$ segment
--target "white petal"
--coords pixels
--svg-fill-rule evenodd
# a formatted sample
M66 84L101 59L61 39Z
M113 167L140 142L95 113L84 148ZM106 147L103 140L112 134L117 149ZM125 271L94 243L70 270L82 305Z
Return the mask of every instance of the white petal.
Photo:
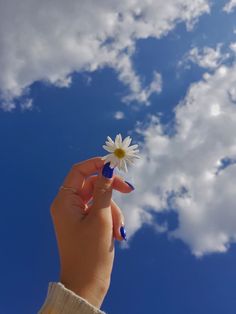
M134 153L127 153L126 155L127 157L131 157L138 156L138 154Z
M118 146L119 137L120 136L116 135L115 140L115 145Z
M131 155L126 157L132 158L132 160L136 159L140 159L142 158L138 155Z
M121 162L119 162L117 166L117 167L119 170L123 170L121 166Z
M119 164L120 160L113 154L111 154L110 163L111 161L111 167L113 167L113 168L117 166Z
M115 144L110 143L112 142L106 141L105 144L110 147L115 147Z
M119 170L123 170L124 172L128 172L125 160L123 159L120 161Z
M128 160L126 161L129 166L134 166L136 164L133 162Z
M125 159L128 163L134 165L135 164L133 158L132 157L128 157L128 155Z
M135 154L130 154L128 155L127 153L126 157L135 158L139 158L139 155Z
M130 151L135 149L139 146L136 144L135 145L129 146L127 149L127 151Z
M108 141L113 145L115 144L113 140L108 136L107 137Z
M122 139L121 134L117 134L119 135L116 135L115 141L115 145L119 148L123 147L122 146Z
M129 155L136 154L140 151L138 150L134 150L132 151L126 151L126 155Z
M102 160L105 160L106 162L110 161L110 160L113 156L113 154L109 154L107 155L103 157L102 156Z
M116 160L114 156L114 155L111 154L107 159L107 160L105 161L110 162L110 166L113 168L115 168L116 164Z
M105 145L101 146L107 151L110 152L114 152L115 148L113 147L109 147Z
M122 144L124 149L128 148L128 147L130 144L132 140L133 139L129 136L128 136L123 140L123 144Z
M113 159L112 161L111 159L110 166L111 168L115 168L117 165L116 161Z
M127 165L125 160L123 160L124 164L124 169L126 173L128 172Z

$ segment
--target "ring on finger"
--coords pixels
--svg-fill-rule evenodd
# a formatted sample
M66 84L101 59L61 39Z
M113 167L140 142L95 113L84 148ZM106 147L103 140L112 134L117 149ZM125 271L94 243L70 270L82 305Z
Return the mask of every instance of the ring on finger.
M67 187L62 185L59 190L69 190L73 192L74 193L78 194L78 193L77 189L76 189L72 187Z

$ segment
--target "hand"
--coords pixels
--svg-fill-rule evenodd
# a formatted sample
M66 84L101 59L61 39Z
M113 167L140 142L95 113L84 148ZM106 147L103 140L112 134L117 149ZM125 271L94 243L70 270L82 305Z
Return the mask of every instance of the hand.
M100 173L105 163L99 156L74 165L64 181L63 186L67 187L71 187L77 191L61 189L55 198L50 208L55 230L59 251L61 268L60 273L60 281L69 289L73 291L85 299L99 309L101 305L110 285L110 280L114 257L114 237L118 240L122 240L120 233L120 228L124 219L121 210L112 199L112 190L114 189L127 194L133 190L123 179L117 176L110 178L106 178ZM98 176L93 174L99 172Z

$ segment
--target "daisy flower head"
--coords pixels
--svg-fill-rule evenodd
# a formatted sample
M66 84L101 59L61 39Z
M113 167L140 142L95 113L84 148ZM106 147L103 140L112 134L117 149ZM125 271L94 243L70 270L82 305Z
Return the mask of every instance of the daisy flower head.
M127 168L127 164L133 165L134 163L134 159L139 158L141 158L136 154L140 151L137 149L138 145L137 144L129 146L131 144L132 138L128 135L122 142L122 138L121 134L117 134L114 142L109 136L107 138L106 145L102 145L104 149L109 152L109 154L101 158L107 162L110 162L110 167L113 168L117 167L119 170L123 170L124 172L128 172Z

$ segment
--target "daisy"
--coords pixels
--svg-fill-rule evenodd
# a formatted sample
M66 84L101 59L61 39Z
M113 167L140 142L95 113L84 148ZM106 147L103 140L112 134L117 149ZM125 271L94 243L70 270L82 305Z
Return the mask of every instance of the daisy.
M109 136L107 138L106 145L102 145L104 149L109 152L109 154L101 158L106 161L106 162L110 162L110 164L111 168L115 168L117 166L119 170L123 170L123 171L127 172L127 163L130 164L134 164L134 159L137 158L141 158L136 154L140 151L136 148L138 147L137 143L136 145L129 146L132 140L131 136L127 136L122 142L122 138L121 134L117 134L114 142Z

